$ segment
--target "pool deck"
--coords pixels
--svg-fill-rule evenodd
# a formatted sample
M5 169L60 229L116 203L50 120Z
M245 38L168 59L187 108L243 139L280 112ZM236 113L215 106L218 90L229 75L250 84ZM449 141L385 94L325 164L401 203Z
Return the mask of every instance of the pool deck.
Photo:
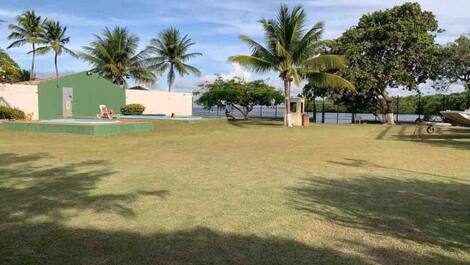
M49 123L45 121L7 121L2 123L5 129L18 131L33 132L60 133L66 133L86 135L101 136L124 134L135 132L143 132L152 131L154 128L154 122L131 122L121 121L117 123L107 124L89 124L81 123L83 124L61 123L53 122Z
M144 120L148 121L163 120L172 121L191 122L196 122L201 120L204 118L197 116L177 116L173 118L163 115L141 114L143 115L120 115L116 117L120 120Z

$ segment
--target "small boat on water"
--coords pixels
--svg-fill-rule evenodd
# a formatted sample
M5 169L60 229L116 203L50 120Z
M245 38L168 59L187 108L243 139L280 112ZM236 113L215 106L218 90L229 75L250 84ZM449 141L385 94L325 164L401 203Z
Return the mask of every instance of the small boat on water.
M470 109L463 111L451 111L449 110L440 112L442 116L443 116L452 122L452 125L457 126L470 126Z

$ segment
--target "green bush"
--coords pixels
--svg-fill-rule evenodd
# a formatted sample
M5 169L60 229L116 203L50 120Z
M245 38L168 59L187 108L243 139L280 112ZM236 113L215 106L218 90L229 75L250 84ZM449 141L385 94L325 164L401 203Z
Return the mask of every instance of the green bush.
M121 113L125 115L142 115L143 111L144 113L145 108L143 105L139 104L129 104L121 108Z
M20 120L25 119L25 113L22 111L18 109L5 106L0 106L0 119L13 119Z

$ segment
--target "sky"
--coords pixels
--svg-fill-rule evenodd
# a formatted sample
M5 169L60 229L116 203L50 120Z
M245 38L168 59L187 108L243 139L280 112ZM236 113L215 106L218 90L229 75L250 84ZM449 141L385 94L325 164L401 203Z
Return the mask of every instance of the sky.
M26 10L33 9L40 15L60 22L68 27L68 33L71 38L69 46L72 50L77 51L94 39L94 34L99 34L105 27L124 26L140 38L139 44L141 49L145 48L151 38L157 37L159 32L171 26L178 28L183 34L187 34L197 44L193 46L192 52L202 52L203 56L193 60L189 63L201 69L202 77L186 76L182 78L178 76L174 87L174 91L193 91L196 84L204 80L211 80L217 74L227 77L239 76L248 79L267 79L270 84L279 87L281 84L275 73L255 74L239 66L226 62L230 55L250 53L248 47L239 40L239 34L246 34L261 42L263 41L263 32L258 22L259 18L273 18L282 2L292 7L300 4L306 9L308 26L320 21L325 23L323 38L327 39L339 37L345 30L356 24L363 14L384 9L406 2L399 0L315 0L293 1L255 0L90 0L0 0L0 19L6 21L0 25L0 47L5 48L8 44L8 24L14 22L15 16ZM438 35L437 41L444 44L451 41L460 35L470 33L470 0L422 0L418 1L425 10L432 11L437 17L440 27L446 31ZM59 69L62 74L87 70L91 67L86 62L64 55L59 60ZM25 46L20 48L9 49L8 53L25 69L30 69L31 60L30 47ZM51 75L54 70L52 54L37 57L36 68L39 76ZM164 90L167 86L164 75L152 88ZM294 93L298 92L300 88L294 88ZM458 86L452 90L461 90ZM402 93L393 90L392 93Z

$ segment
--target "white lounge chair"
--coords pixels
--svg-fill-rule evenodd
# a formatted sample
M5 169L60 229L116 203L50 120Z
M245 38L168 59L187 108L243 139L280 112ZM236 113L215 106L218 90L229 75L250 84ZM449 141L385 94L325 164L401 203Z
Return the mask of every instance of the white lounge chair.
M107 105L99 105L99 107L100 113L96 115L98 119L112 119L116 118L116 114L113 109L109 109L105 106Z

